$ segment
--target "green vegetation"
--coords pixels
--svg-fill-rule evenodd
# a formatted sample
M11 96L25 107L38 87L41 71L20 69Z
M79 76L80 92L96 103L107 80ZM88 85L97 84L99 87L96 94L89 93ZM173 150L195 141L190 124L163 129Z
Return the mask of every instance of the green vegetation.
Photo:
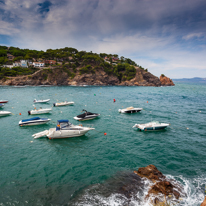
M160 75L163 77L165 77L165 75L163 74Z
M1 79L7 76L12 77L14 77L20 75L27 75L32 74L38 70L39 69L33 68L29 68L15 67L11 68L13 69L8 68L0 67L0 79Z
M102 53L98 54L93 52L79 51L76 49L71 47L67 47L58 49L48 49L45 51L41 51L25 49L21 49L17 47L12 47L0 46L0 79L6 76L29 75L33 73L38 69L32 67L26 68L16 67L11 69L7 68L1 67L1 65L8 64L12 65L16 61L25 60L34 61L55 60L57 64L53 65L46 64L46 66L56 68L62 68L61 72L65 71L69 77L74 78L77 73L81 74L85 74L89 73L93 74L100 69L102 69L109 75L114 75L118 77L120 81L130 80L135 77L136 73L135 65L147 72L147 70L140 66L130 59L122 56L119 58L117 54L110 54ZM49 73L53 73L55 71L48 67ZM13 58L10 58L10 61L8 55L13 55Z

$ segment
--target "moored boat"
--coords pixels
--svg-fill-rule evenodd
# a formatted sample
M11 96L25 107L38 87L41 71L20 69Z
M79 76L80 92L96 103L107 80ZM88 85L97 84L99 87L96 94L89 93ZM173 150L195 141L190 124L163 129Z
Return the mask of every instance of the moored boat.
M87 111L83 109L82 111L86 111L82 114L78 115L75 117L74 118L74 119L79 121L90 120L95 118L101 115L97 113L92 113Z
M13 113L10 113L12 112L7 111L0 111L0 116L7 116Z
M7 103L9 101L7 100L0 100L0 104L3 103Z
M40 107L40 109L33 108L35 109L33 110L28 111L28 114L31 115L41 114L50 113L52 110L52 108L44 108L44 109Z
M35 118L26 119L19 121L19 126L23 126L38 125L45 124L51 120L51 119L46 118L34 117Z
M1 109L4 105L5 104L0 103L0 107Z
M117 110L121 113L136 113L141 111L143 109L141 108L127 107L129 108L121 109Z
M160 130L164 129L168 126L170 125L167 123L161 123L158 121L153 121L148 123L142 124L136 124L132 127L135 128L136 128L140 130L141 131L149 131Z
M68 121L70 120L59 120L58 119L56 128L51 128L42 132L37 133L33 135L31 135L35 138L39 138L45 136L49 138L49 139L53 139L68 138L81 136L85 135L88 131L93 130L96 128L86 127L81 126L83 125L76 126L78 125L73 125L73 124Z
M57 107L60 106L73 105L75 103L73 102L69 102L66 101L58 103L53 103L53 106Z
M50 99L42 100L37 100L35 98L33 102L36 103L46 103L50 101Z

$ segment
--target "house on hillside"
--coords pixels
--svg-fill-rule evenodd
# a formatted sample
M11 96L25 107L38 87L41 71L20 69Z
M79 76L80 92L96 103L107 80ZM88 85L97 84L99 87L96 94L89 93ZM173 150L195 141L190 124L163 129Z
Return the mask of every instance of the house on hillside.
M33 62L34 67L44 67L45 64L42 62Z
M20 60L21 67L28 68L28 64L26 63L29 61L25 60Z
M51 65L56 64L56 61L54 60L45 60L44 63L46 64L50 64Z
M16 58L12 55L8 53L7 52L7 56L8 60L13 61L13 59Z
M3 65L3 67L7 68L11 68L10 69L14 67L13 65Z
M119 60L119 58L117 57L112 57L112 61L114 62L118 62Z
M14 62L13 65L13 67L17 67L21 66L21 62Z

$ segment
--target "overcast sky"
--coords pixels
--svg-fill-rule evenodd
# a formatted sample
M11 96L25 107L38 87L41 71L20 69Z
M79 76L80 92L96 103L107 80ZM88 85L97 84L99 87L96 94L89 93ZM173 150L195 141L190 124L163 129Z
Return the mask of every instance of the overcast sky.
M73 47L80 51L92 51L96 53L110 53L129 58L145 68L158 77L163 74L171 78L177 78L206 77L206 0L45 0L0 0L0 45L12 46L39 50L43 50L69 47Z

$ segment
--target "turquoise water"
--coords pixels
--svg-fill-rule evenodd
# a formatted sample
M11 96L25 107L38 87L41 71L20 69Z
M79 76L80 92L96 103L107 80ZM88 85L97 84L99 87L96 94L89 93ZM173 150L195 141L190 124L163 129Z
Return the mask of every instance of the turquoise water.
M121 198L117 197L111 187L105 196L101 191L113 178L117 181L124 174L153 163L161 172L169 177L174 178L182 184L187 195L178 205L198 206L204 198L206 173L206 134L205 129L206 123L206 85L184 84L178 84L174 87L92 87L88 86L82 87L68 87L64 86L54 87L24 87L20 88L10 87L0 87L0 98L9 100L2 110L11 111L13 115L0 118L0 170L1 174L0 185L0 205L123 205ZM50 140L46 138L33 139L32 134L54 127L57 119L68 119L74 124L80 124L72 118L81 113L82 109L101 114L100 118L80 123L84 125L91 124L97 129L81 137L56 140ZM62 101L75 101L74 106L58 107L53 107L52 113L38 116L52 118L50 124L26 127L19 127L18 122L22 119L30 118L27 111L33 109L33 100L35 99L51 99L49 104L36 104L37 108L41 106L45 108L51 107L53 102ZM132 129L133 124L150 122L154 120L172 124L166 130L155 132L140 132ZM117 109L129 107L129 106L140 107L144 109L141 113L131 114L119 114ZM127 205L149 205L143 201L139 202L134 200ZM117 100L113 104L113 99Z

